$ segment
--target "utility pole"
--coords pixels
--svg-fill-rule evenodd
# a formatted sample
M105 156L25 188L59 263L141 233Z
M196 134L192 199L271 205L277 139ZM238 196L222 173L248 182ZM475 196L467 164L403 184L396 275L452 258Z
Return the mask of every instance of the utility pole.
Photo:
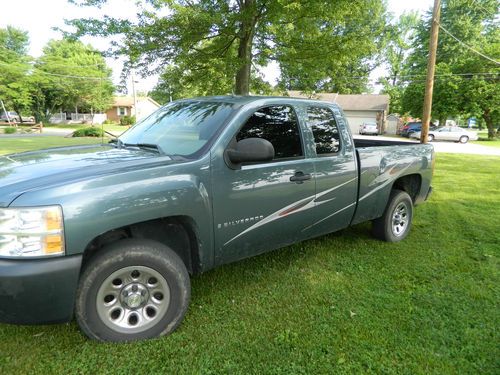
M421 143L427 143L429 128L431 117L432 103L433 89L435 69L439 27L440 15L440 0L434 0L434 6L433 10L431 30L429 52L428 62L426 83L424 100L421 136Z
M136 118L137 121L137 98L135 86L136 81L135 80L135 76L133 72L132 73L132 89L133 93L134 109L134 114L133 114ZM132 117L132 114L131 115Z
M11 125L10 121L10 117L6 110L4 105L3 100L0 99L0 102L3 109L4 114L5 113L9 126Z

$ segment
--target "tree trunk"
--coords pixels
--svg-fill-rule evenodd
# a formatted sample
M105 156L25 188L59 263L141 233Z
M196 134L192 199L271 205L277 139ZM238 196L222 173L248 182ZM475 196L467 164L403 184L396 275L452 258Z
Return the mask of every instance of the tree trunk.
M446 124L446 122L447 116L441 115L438 119L440 128L441 126L445 126Z
M495 133L494 125L493 120L491 116L491 112L490 109L488 109L484 111L482 116L486 124L488 131L488 139L494 139Z
M255 0L245 0L242 5L240 12L243 18L239 32L239 38L238 55L239 67L235 79L235 94L240 95L248 95L250 90L250 82L252 59L252 46L255 33L255 29L258 17L255 5Z

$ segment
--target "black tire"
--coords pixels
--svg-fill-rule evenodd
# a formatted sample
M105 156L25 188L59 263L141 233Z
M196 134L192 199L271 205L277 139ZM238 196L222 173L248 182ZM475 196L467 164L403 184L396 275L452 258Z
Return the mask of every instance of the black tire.
M428 142L433 142L435 137L433 136L435 135L429 134L428 137Z
M468 142L469 138L468 136L461 136L459 140L460 143L464 144Z
M406 238L410 231L412 222L413 212L413 203L411 197L404 191L395 189L391 192L387 206L384 212L383 216L373 221L373 235L377 238L389 242L397 242ZM405 215L403 216L399 210L403 207L405 208ZM394 220L399 220L400 223L405 222L405 224L396 225ZM400 216L396 216L398 210ZM396 228L400 228L399 233Z
M77 292L75 310L76 319L81 329L89 338L100 341L123 342L154 338L168 334L177 328L186 314L190 299L190 281L188 272L183 262L177 254L166 246L155 241L140 239L129 239L116 242L101 249L88 262L84 267ZM123 275L122 286L116 286L116 295L106 295L101 302L97 296L104 293L114 294L105 290L114 287L116 279L109 281L111 277L121 272L130 272L130 278ZM130 307L132 294L138 304L137 296L141 301L139 306ZM138 267L140 277L148 278L147 281L140 281L139 277L130 270ZM115 307L106 307L107 297L113 297ZM120 311L120 319L113 317L116 311ZM126 297L122 297L127 294L127 289L131 293ZM129 325L136 321L135 326ZM105 314L108 308L109 315ZM125 328L118 325L124 324Z

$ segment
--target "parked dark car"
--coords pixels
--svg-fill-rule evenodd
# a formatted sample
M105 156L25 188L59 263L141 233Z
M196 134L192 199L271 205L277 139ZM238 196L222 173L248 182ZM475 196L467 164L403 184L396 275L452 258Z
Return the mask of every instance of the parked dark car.
M409 138L411 133L421 131L422 123L420 122L408 122L402 129L401 134L404 138L405 137Z

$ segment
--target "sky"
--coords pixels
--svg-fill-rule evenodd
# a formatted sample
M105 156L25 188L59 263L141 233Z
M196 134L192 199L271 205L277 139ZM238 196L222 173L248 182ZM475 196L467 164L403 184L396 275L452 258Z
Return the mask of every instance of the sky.
M65 28L64 19L87 17L92 17L97 15L106 14L125 18L134 13L134 0L108 0L108 4L101 9L75 6L71 4L66 0L0 0L0 29L10 25L29 32L30 40L30 56L37 57L41 55L43 46L51 39L61 39L61 33L52 29L56 27ZM405 11L415 10L423 13L432 6L433 0L388 0L389 11L398 16ZM145 78L136 77L136 89L140 92L146 92L152 89L157 81L157 76ZM275 63L263 68L264 77L271 83L275 83L280 71ZM115 84L119 84L122 62L109 58L106 63L113 69L113 79ZM87 37L82 40L100 50L105 50L108 46L109 40ZM384 74L385 70L382 66L373 71L369 78L374 83L378 77ZM375 87L376 92L379 87Z

